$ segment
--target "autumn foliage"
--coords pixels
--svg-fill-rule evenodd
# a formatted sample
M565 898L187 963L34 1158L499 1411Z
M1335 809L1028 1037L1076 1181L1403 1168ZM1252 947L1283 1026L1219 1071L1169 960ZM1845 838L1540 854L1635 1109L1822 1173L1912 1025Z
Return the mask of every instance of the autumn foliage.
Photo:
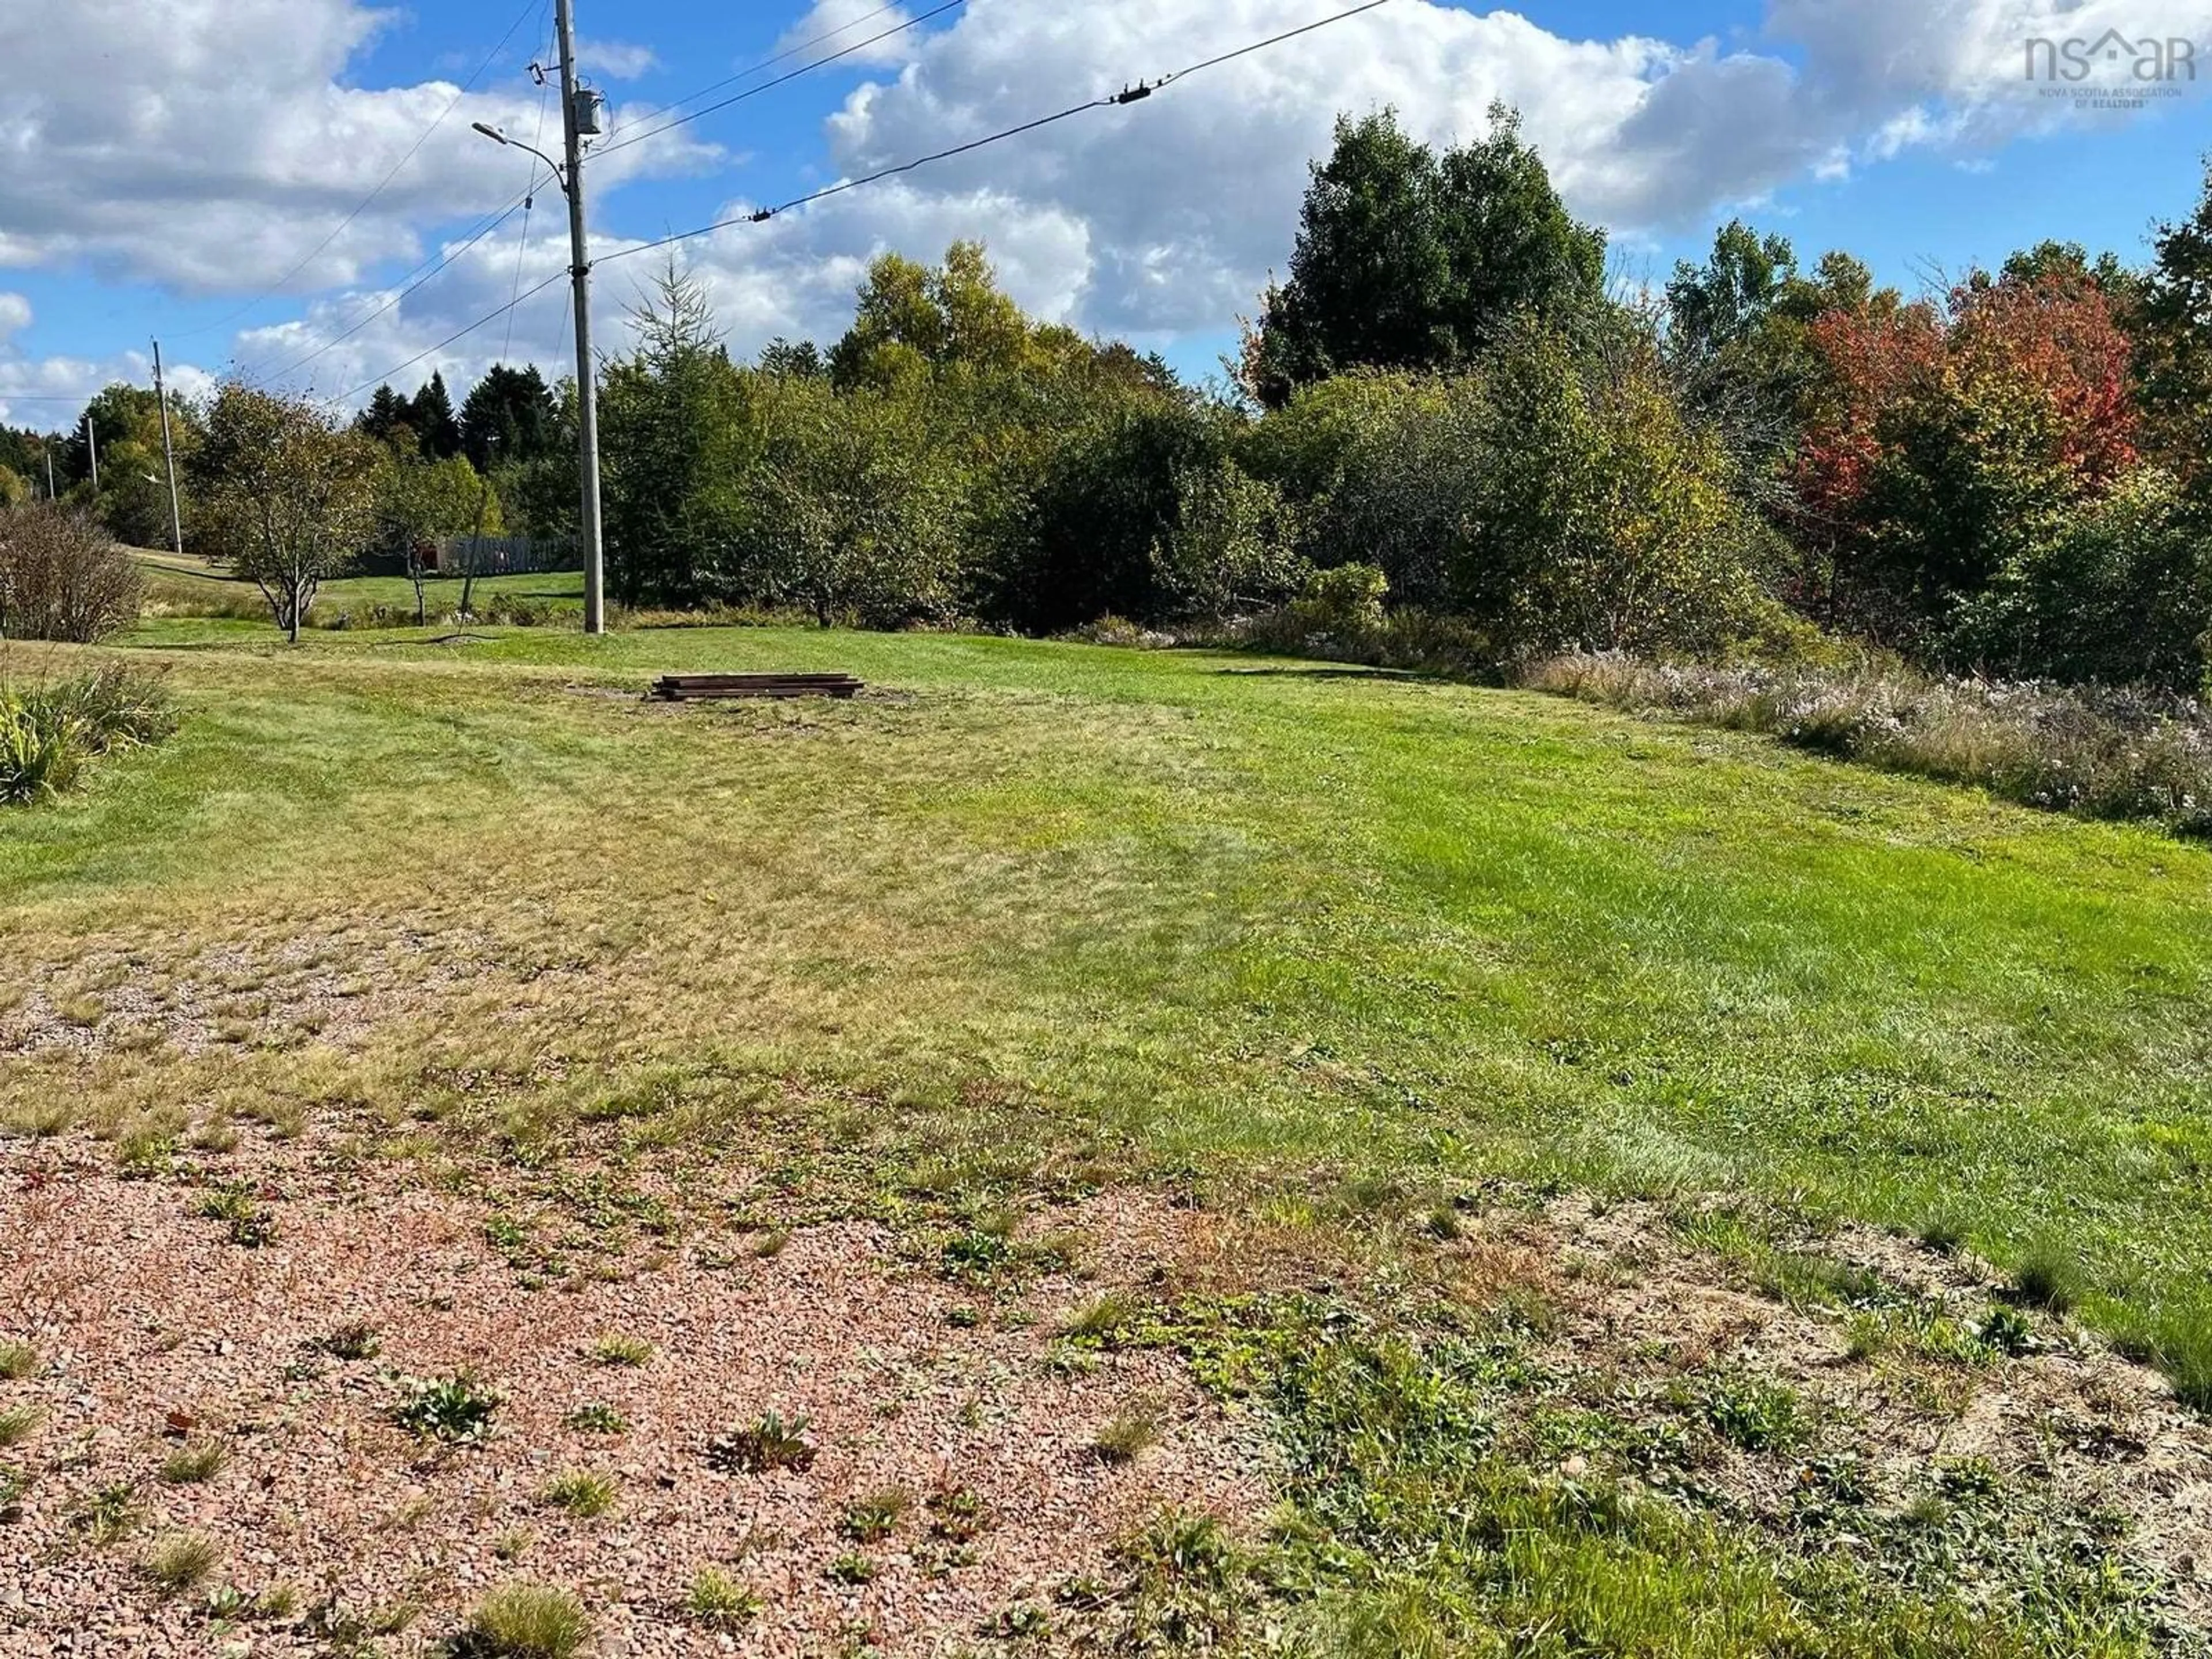
M1976 277L1954 289L1942 309L1927 302L1831 311L1809 330L1820 370L1792 478L1804 538L1828 553L1831 605L1879 627L1875 594L1901 605L1906 629L1938 621L1960 594L1975 591L2072 508L2106 495L2137 459L2130 343L2097 282L2075 274Z

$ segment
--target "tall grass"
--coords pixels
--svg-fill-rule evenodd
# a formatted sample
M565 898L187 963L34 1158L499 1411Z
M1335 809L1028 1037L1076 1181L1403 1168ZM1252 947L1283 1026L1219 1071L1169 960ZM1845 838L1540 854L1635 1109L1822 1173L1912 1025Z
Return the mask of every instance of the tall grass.
M1521 684L1584 701L1773 736L1795 746L1891 770L1977 786L2021 804L2100 819L2156 819L2180 834L2212 836L2212 716L2197 701L2130 690L1927 677L1894 667L1762 669L1673 666L1613 653L1571 653L1541 661L1522 672Z
M106 665L90 673L65 680L22 687L0 679L0 804L28 804L54 797L76 786L90 762L112 751L161 741L175 728L175 716L167 691L158 676L118 665Z

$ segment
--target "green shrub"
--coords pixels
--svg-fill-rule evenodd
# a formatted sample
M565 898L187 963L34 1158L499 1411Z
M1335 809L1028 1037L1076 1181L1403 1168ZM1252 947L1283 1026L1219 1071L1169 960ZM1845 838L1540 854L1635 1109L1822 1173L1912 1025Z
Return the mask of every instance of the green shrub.
M2212 541L2171 475L2147 467L2131 475L2108 497L2077 509L2055 534L2034 539L2000 569L1989 586L1963 605L1943 648L1948 659L2015 678L2047 677L2068 681L2148 685L2173 693L2195 694L2206 685L2206 626L2212 618Z
M1274 606L1301 589L1310 572L1293 550L1296 534L1293 519L1275 488L1244 474L1224 453L1209 466L1185 468L1176 476L1176 514L1175 523L1154 541L1152 550L1152 580L1159 616L1164 620L1218 620Z
M0 637L93 643L137 620L144 592L144 579L137 564L94 519L72 507L40 502L0 513Z
M0 802L26 804L52 798L74 787L90 761L117 750L159 742L174 730L176 720L166 688L158 676L121 665L109 665L75 678L23 687L0 683Z

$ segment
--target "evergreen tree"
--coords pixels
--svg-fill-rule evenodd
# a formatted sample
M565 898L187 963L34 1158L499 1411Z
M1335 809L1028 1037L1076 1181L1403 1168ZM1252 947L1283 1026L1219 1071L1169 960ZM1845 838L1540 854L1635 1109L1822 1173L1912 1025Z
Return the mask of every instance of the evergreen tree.
M411 411L409 400L386 384L378 386L367 406L356 418L356 427L362 434L381 444L390 442L395 431L404 427L412 430Z
M534 363L518 369L501 363L489 369L464 402L459 418L463 452L478 471L532 461L545 453L554 439L556 409L551 392Z
M434 372L429 382L417 392L410 406L411 423L416 432L423 459L432 460L449 459L462 452L462 434L441 372Z
M2212 498L2212 165L2208 163L2203 195L2192 217L2161 224L2154 240L2154 262L2142 289L2136 317L2137 326L2137 365L2150 448L2184 477L2197 501Z
M1604 233L1573 221L1553 186L1540 157L1520 138L1518 115L1503 105L1492 106L1489 134L1477 143L1439 155L1402 131L1391 111L1337 123L1334 155L1313 169L1286 283L1267 294L1260 331L1249 343L1244 373L1249 387L1269 406L1280 406L1296 387L1352 368L1449 369L1477 357L1520 313L1554 322L1591 306L1602 295Z

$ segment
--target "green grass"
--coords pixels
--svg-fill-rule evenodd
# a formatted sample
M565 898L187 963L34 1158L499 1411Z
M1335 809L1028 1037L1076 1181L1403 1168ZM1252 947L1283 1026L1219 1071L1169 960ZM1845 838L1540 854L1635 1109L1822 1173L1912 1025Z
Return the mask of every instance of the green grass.
M610 1512L621 1495L619 1483L610 1475L586 1470L568 1470L557 1474L548 1482L542 1493L543 1502L578 1518L594 1518Z
M2212 1219L2191 1193L2212 1155L2202 1000L2212 957L2212 853L2146 830L2059 822L1969 792L1861 772L1734 734L1656 726L1540 696L1312 671L1291 663L975 639L762 630L500 631L482 645L437 646L412 632L321 635L292 653L269 631L178 618L139 630L168 658L186 729L72 800L0 823L5 994L70 969L93 941L143 951L158 975L205 938L268 952L301 930L365 942L409 929L484 970L477 988L384 1013L357 1055L301 1048L103 1060L88 1091L94 1119L200 1091L398 1103L453 1066L564 1062L558 1078L507 1091L499 1126L453 1101L452 1133L483 1134L513 1120L553 1136L592 1119L691 1128L738 1120L794 1072L820 1088L825 1137L866 1098L895 1104L887 1123L964 1181L1003 1162L1099 1149L1231 1184L1338 1170L1415 1184L1508 1174L1658 1194L1747 1193L1916 1229L1936 1212L2008 1267L2055 1235L2078 1264L2084 1316L2186 1336L2203 1318ZM671 711L568 690L571 683L637 690L662 669L847 668L899 695L862 703ZM52 1081L30 1062L0 1092L20 1112Z
M563 1589L516 1583L495 1589L482 1601L451 1650L459 1659L567 1659L581 1650L592 1633L592 1623L577 1598Z
M272 627L266 604L254 586L196 557L148 550L134 555L149 580L149 609L159 614L155 626L194 614ZM416 603L413 585L404 575L346 576L322 584L309 617L311 624L327 628L343 613L359 623L377 605L401 614L411 614ZM478 611L495 596L559 617L581 614L584 578L580 571L529 574L482 576L474 584L472 601ZM441 575L428 580L423 601L433 621L453 611L459 602L462 578Z

